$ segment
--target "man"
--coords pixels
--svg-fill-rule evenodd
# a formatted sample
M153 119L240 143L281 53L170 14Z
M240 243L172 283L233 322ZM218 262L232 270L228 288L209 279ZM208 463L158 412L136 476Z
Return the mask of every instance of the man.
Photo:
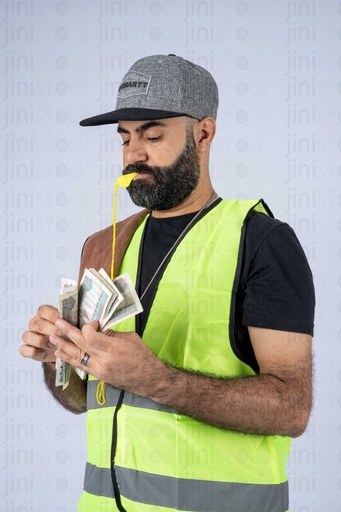
M218 93L215 81L206 70L179 57L157 55L138 60L126 74L119 88L115 111L84 120L82 126L116 123L123 140L123 173L137 173L128 189L133 202L146 209L117 225L116 273L128 272L135 282L144 310L136 319L128 319L106 333L98 332L98 322L90 322L80 330L61 320L58 311L50 306L42 306L29 324L29 331L24 333L21 354L43 362L46 384L59 402L75 413L88 412L87 428L89 452L80 511L144 511L155 510L281 512L288 510L288 489L285 468L291 438L301 435L308 422L311 406L311 347L313 324L314 296L311 274L303 251L290 227L274 219L263 201L222 201L213 190L209 172L209 151L215 134ZM83 249L80 277L85 267L111 268L111 226L89 238ZM56 356L89 373L87 385L73 372L69 388L64 392L54 386ZM73 340L73 345L62 338L62 334Z

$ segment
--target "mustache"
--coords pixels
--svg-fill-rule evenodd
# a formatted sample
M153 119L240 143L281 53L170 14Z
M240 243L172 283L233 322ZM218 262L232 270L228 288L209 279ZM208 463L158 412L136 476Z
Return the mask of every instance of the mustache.
M150 174L154 176L155 176L155 168L149 167L148 165L141 163L138 163L134 164L129 164L122 172L123 175L128 174L135 172L139 174Z

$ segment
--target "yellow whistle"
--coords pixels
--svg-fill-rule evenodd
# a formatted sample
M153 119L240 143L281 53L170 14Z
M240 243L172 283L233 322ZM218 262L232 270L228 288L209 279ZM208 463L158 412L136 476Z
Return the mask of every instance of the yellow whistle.
M138 173L134 172L131 173L123 175L118 178L117 179L114 185L117 186L119 186L123 188L127 188L130 184L133 179Z

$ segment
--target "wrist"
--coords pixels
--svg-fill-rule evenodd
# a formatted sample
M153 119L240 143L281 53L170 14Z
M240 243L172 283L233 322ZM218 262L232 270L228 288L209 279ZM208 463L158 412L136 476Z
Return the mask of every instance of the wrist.
M177 369L167 365L168 364L163 363L163 369L158 375L157 383L154 389L154 396L150 398L158 403L162 403L165 405L172 405L174 398L177 394L178 382L179 377L181 372Z

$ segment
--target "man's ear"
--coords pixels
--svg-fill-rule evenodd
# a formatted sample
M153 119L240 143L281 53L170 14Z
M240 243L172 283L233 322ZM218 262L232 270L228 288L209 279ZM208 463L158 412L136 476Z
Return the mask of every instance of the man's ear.
M195 135L194 135L197 145L198 152L205 152L209 151L211 144L216 132L216 124L215 120L211 117L206 117L201 120L195 125Z

